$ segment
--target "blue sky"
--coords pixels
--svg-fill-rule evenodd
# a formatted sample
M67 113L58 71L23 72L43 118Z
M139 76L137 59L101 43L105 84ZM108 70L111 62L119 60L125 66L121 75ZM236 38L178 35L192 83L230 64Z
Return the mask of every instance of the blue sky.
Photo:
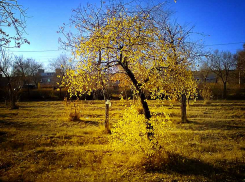
M211 50L217 49L227 51L234 53L239 49L242 49L242 46L245 41L245 25L244 21L245 15L245 0L207 0L203 1L193 0L177 0L177 3L174 3L174 0L169 0L170 9L176 12L173 16L180 24L188 24L189 27L194 26L194 31L202 34L206 36L198 36L198 34L193 34L193 39L202 39L206 49ZM28 15L26 32L29 34L26 36L31 43L30 45L23 45L18 49L10 49L9 51L14 53L16 55L22 55L26 58L33 58L39 62L42 62L44 66L48 66L48 61L57 57L61 54L66 52L61 50L57 51L46 51L47 50L59 50L58 38L62 35L56 33L63 23L67 23L72 13L72 9L77 8L79 4L86 5L87 1L71 0L72 1L62 0L31 0L20 0L17 2L25 8L28 8L27 13ZM25 52L27 51L44 51L46 52ZM97 1L90 1L90 3L94 3ZM228 44L226 45L216 45L218 44Z
M205 47L208 49L217 49L226 51L230 51L233 53L235 53L237 49L242 49L243 43L235 44L229 44L227 43L232 43L245 42L245 26L244 22L245 14L245 0L207 0L203 1L191 0L180 0L175 4L170 6L176 10L175 17L182 23L188 23L195 26L194 31L201 33L208 36L201 37L204 41L204 45L211 45ZM216 44L228 44L229 45L214 45Z

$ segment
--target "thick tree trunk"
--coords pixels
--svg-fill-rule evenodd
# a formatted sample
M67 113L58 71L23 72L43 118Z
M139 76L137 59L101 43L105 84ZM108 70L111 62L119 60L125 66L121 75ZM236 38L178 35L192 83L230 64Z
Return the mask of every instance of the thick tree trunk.
M147 104L145 95L141 89L140 89L136 91L140 92L139 93L139 97L140 95L141 102L144 112L145 117L148 121L151 117L150 110L149 111L148 102Z
M127 91L128 90L124 89L125 95L125 99L128 100Z
M62 88L60 86L59 91L59 96L61 100L62 98L62 94L61 90Z
M226 85L227 87L227 82L222 83L224 84L223 87L224 85L223 92L223 99L226 99L227 88Z
M29 82L27 86L28 95L28 99L30 99L30 90L29 85L30 87Z
M128 65L124 62L120 61L119 63L123 68L133 83L135 87L138 92L140 98L144 113L145 118L147 119L146 124L146 128L152 130L153 130L153 127L149 121L149 120L151 117L151 116L147 101L146 100L145 93L144 95L142 88L141 90L140 86L133 73L128 67ZM153 132L148 132L147 135L148 139L151 140L154 136Z
M104 89L104 84L102 82L102 91L105 103L108 99L108 97L105 87Z
M98 98L97 99L97 95L96 91L93 91L92 94L93 100L97 100Z
M10 83L9 84L9 100L10 98L9 102L10 106L9 104L10 109L18 109L18 107L16 105L16 101L14 92Z
M181 96L181 121L182 123L186 123L187 122L186 107L186 96L187 95L183 94Z

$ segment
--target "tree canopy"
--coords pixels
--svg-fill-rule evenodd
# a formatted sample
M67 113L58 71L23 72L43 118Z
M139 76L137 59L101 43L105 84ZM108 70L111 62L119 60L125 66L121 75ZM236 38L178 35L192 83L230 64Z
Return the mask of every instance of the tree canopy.
M150 91L152 98L160 98L167 95L170 98L179 98L182 94L190 96L190 93L195 93L196 84L192 77L190 56L192 51L184 40L189 36L189 31L184 30L182 27L176 24L174 27L168 22L165 13L163 18L155 18L156 12L160 10L159 5L147 10L141 9L131 12L123 5L119 4L118 6L108 9L106 13L98 14L92 16L88 16L81 24L74 24L78 27L85 27L82 23L92 22L85 32L79 32L81 33L77 38L75 46L75 56L80 60L75 70L67 71L66 80L68 80L69 91L73 93L72 88L81 93L87 91L91 92L94 88L100 85L103 87L108 81L108 72L113 72L114 68L119 66L122 74L126 74L134 88L135 92L138 96L141 102L144 112L145 118L150 120L151 114L147 102L145 91ZM148 123L148 128L151 128Z
M152 97L156 97L167 94L176 97L183 93L193 92L195 89L195 84L192 78L192 74L190 68L190 49L185 45L184 40L189 33L185 31L180 26L176 25L175 29L171 28L170 24L162 24L154 18L153 11L139 11L131 13L126 12L125 7L121 5L115 13L110 8L104 16L103 23L95 24L82 35L78 39L76 46L76 57L81 60L77 66L77 69L72 71L72 75L76 75L76 82L80 81L80 92L85 88L90 88L84 80L87 74L94 74L88 78L88 81L95 79L93 83L102 84L102 82L106 83L106 78L105 73L111 70L112 67L120 66L123 73L129 77L137 92L148 90L152 93ZM91 22L94 18L92 15L87 21ZM103 77L102 80L97 77ZM97 70L101 70L100 74Z

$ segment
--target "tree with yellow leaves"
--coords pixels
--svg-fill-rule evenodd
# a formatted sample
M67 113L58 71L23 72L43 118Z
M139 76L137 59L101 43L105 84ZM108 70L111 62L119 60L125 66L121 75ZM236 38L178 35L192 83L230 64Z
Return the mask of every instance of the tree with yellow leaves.
M188 94L193 91L195 85L192 79L188 54L189 53L183 43L185 36L181 37L181 30L173 36L169 32L170 25L165 21L158 21L155 17L155 10L159 10L159 5L147 10L141 10L130 12L127 11L125 5L119 4L118 6L107 10L106 14L103 14L104 19L103 24L99 23L87 30L86 34L80 36L75 47L75 55L81 60L77 68L72 74L76 73L74 81L70 86L76 85L83 89L88 90L94 79L97 84L103 86L108 80L107 72L113 67L120 66L124 74L128 77L140 99L146 121L146 127L149 131L147 134L149 140L153 137L153 128L150 122L151 115L145 94L146 89L151 92L153 98L158 98L163 94L172 97L177 97ZM85 77L93 73L98 73L93 76ZM78 79L80 72L83 72L82 76Z

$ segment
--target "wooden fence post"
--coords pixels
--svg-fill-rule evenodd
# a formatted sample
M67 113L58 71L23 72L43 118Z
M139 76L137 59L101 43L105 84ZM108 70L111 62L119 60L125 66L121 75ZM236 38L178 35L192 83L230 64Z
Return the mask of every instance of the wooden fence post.
M109 108L111 104L109 100L107 100L105 104L106 105L105 110L105 127L106 133L111 134L111 132L109 122Z

